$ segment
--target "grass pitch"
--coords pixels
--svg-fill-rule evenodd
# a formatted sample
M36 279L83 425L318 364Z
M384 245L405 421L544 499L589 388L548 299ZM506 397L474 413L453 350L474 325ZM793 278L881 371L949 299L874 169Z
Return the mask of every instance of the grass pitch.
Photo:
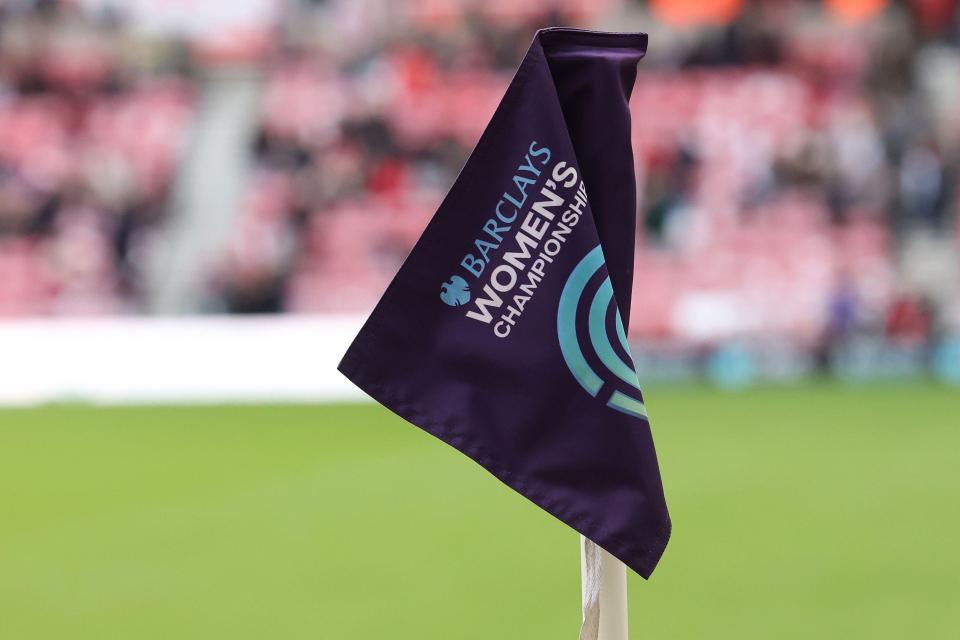
M336 406L97 408L66 406L0 412L0 639L388 639L575 638L579 619L579 567L577 535L506 488L460 454L374 405ZM930 386L848 388L816 385L728 394L702 389L650 389L647 394L675 529L673 540L651 583L631 576L631 632L633 638L926 638L956 638L960 615L960 393Z

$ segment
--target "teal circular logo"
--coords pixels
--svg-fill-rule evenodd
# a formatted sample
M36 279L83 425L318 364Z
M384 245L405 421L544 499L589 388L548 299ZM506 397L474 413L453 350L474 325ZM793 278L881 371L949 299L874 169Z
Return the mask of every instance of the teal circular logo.
M440 299L446 304L453 307L460 306L469 302L471 297L469 286L465 279L458 275L454 275L446 282L441 285Z
M608 274L604 273L602 278L596 275L606 270L602 248L598 245L585 256L572 271L562 290L557 317L557 328L561 351L568 368L582 388L593 397L598 397L603 389L607 407L636 417L646 418L647 414L622 321L613 294L612 285ZM610 333L617 333L613 340Z

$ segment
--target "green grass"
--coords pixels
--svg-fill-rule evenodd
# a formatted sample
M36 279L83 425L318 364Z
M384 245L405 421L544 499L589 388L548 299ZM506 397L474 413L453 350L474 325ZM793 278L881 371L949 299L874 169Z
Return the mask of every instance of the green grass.
M101 408L67 406L0 412L0 639L388 639L575 638L579 618L579 568L577 535L495 481L468 459L376 406ZM727 394L701 389L653 389L647 394L674 523L674 538L651 582L631 577L631 627L633 638L925 638L956 638L960 611L960 393L930 386L849 388L815 385Z

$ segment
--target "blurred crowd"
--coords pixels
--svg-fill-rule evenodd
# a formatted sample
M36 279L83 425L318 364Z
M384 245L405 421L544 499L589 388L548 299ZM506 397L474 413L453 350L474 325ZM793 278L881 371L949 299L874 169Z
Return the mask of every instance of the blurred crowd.
M258 123L250 135L250 168L227 248L210 275L204 308L243 312L365 311L375 302L451 184L495 108L536 28L554 25L651 32L651 44L633 95L634 138L641 203L632 333L644 339L701 343L760 333L787 336L826 353L837 343L864 332L924 342L960 325L956 258L958 250L956 179L960 161L960 15L956 0L667 0L644 2L625 0L305 0L286 2L252 60L262 86ZM139 311L149 306L142 282L145 259L172 212L171 189L195 104L197 69L206 63L175 41L145 46L125 30L122 16L110 11L83 11L75 1L6 3L0 11L0 314Z
M174 59L164 60L168 53L154 52L142 59L120 25L104 14L95 18L74 6L53 2L0 2L0 315L95 314L136 311L142 272L142 239L165 213L180 146L186 134L194 89ZM148 58L159 65L151 69Z

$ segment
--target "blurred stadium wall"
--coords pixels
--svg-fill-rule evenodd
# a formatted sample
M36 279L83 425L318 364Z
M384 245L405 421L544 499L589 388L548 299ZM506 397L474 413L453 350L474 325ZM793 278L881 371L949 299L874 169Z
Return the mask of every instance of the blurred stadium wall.
M703 377L731 387L825 373L847 380L932 376L960 384L960 232L956 186L960 155L960 14L956 0L654 0L221 0L8 0L0 4L0 347L7 402L57 398L148 399L150 390L120 384L136 377L165 387L154 399L325 397L341 388L330 374L351 326L371 308L426 224L483 129L537 27L553 25L651 33L651 45L633 93L634 145L641 198L631 336L642 379L688 380ZM290 387L271 386L257 372L284 370ZM177 374L209 358L192 379ZM179 349L180 365L156 347ZM234 382L232 390L208 382L217 376Z

